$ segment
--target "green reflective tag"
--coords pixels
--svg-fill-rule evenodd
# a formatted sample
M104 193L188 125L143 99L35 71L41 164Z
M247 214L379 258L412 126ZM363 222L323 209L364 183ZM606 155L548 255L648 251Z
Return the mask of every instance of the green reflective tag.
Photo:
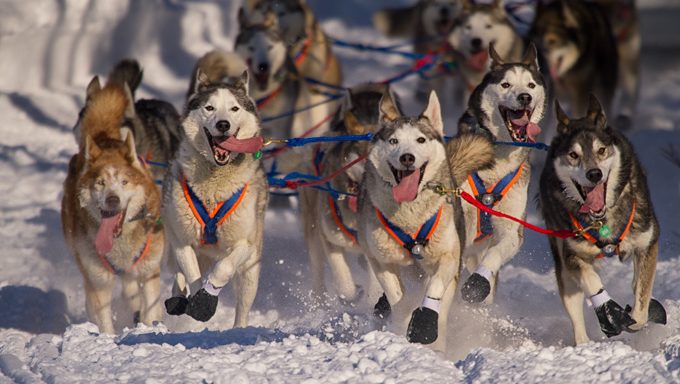
M260 151L256 151L258 152L253 153L253 158L256 160L260 159L262 156L262 152Z
M611 234L611 230L609 226L607 225L603 225L598 231L599 235L602 237L607 237Z

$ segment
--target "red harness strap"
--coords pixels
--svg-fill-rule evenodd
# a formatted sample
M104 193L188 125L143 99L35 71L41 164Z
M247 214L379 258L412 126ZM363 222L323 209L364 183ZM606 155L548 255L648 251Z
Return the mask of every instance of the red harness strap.
M258 110L264 109L274 98L276 98L281 91L283 87L283 82L278 88L273 91L273 92L266 96L257 100L256 101L256 106Z
M125 270L122 270L116 267L110 262L108 258L102 255L99 255L101 261L105 268L111 273L116 275L120 275L124 273L129 273L145 258L148 253L151 243L151 233L148 233L146 242L140 253L137 257L133 262L131 266Z
M328 194L328 201L330 209L331 214L335 223L342 233L355 244L357 244L356 231L349 228L344 222L340 216L339 211L340 208L337 205L331 194Z
M308 54L310 43L311 45L311 38L309 37L307 38L306 38L300 51L296 54L294 59L295 65L298 69L302 64L305 60Z

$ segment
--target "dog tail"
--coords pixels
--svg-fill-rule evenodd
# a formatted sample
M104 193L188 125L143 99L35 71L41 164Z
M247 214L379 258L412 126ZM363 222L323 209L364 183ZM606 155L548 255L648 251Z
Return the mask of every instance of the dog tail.
M207 76L209 83L231 82L239 77L247 67L247 65L240 56L235 53L221 50L214 50L207 53L198 60L193 70L189 88L187 95L187 99L195 92L196 82L196 78L199 71Z
M389 8L378 11L373 16L373 22L376 28L382 33L390 37L409 37L413 32L418 21L419 14L418 5L402 8Z
M471 172L488 168L494 165L495 157L494 146L490 139L482 135L469 133L465 133L458 136L449 141L446 147L447 154L452 176L457 185L461 185L466 179Z
M108 75L108 84L117 84L121 86L127 84L133 97L135 92L142 80L143 72L139 63L133 59L124 59L117 64Z

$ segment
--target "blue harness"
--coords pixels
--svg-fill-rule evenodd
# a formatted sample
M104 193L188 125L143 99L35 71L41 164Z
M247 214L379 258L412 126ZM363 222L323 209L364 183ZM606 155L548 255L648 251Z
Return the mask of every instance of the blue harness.
M421 226L415 235L415 237L408 234L399 227L392 223L376 208L375 209L378 218L383 225L385 229L393 238L398 243L408 251L410 255L416 259L420 260L424 257L421 254L438 225L442 210L441 206L438 211Z

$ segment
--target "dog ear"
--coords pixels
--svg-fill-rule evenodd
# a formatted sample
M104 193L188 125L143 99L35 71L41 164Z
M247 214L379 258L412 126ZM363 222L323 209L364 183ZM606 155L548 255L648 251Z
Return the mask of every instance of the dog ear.
M279 21L277 15L272 11L267 11L264 17L263 25L267 28L270 29L277 30L279 27Z
M526 52L523 58L522 63L529 66L532 70L538 71L537 49L536 48L535 43L531 42L528 47Z
M425 109L421 114L420 117L424 117L427 118L433 127L439 134L443 135L444 128L443 123L441 112L441 106L435 91L431 90L428 103Z
M578 28L579 24L576 16L573 11L569 5L569 1L560 0L562 8L562 12L564 20L566 26L572 28Z
M558 100L555 98L555 109L556 117L558 125L557 126L557 130L559 134L564 134L569 133L570 129L569 125L571 120L563 110Z
M248 92L249 74L247 69L242 72L242 73L234 82L234 87L241 91L247 96L250 94Z
M497 69L504 64L504 62L500 57L496 51L494 47L494 43L492 41L489 45L489 56L492 58L491 67L492 70Z
M86 89L86 102L90 100L94 97L95 94L97 93L101 90L101 86L100 81L98 76L94 76L90 82L89 83Z
M468 12L472 9L473 5L471 0L462 0L460 3L462 11L464 12Z
M88 162L93 161L101 155L102 151L91 136L87 135L85 138L85 157Z
M246 9L244 7L240 7L238 13L238 18L237 18L240 29L244 29L250 25L250 23Z
M121 133L124 144L125 150L125 157L128 163L132 166L140 170L144 171L144 166L141 161L137 153L134 136L131 130L126 128L122 128Z
M392 121L400 117L400 113L388 91L384 91L380 101L379 108L379 120L384 121Z
M365 127L359 122L354 113L349 110L344 114L344 124L348 132L352 135L360 135L366 133Z
M588 106L587 115L588 120L594 124L597 129L604 129L607 125L607 121L606 116L600 103L596 96L591 93L589 96L589 102Z
M193 94L196 94L202 91L207 88L210 82L210 81L206 73L204 73L199 67L196 72L196 76L195 77Z

